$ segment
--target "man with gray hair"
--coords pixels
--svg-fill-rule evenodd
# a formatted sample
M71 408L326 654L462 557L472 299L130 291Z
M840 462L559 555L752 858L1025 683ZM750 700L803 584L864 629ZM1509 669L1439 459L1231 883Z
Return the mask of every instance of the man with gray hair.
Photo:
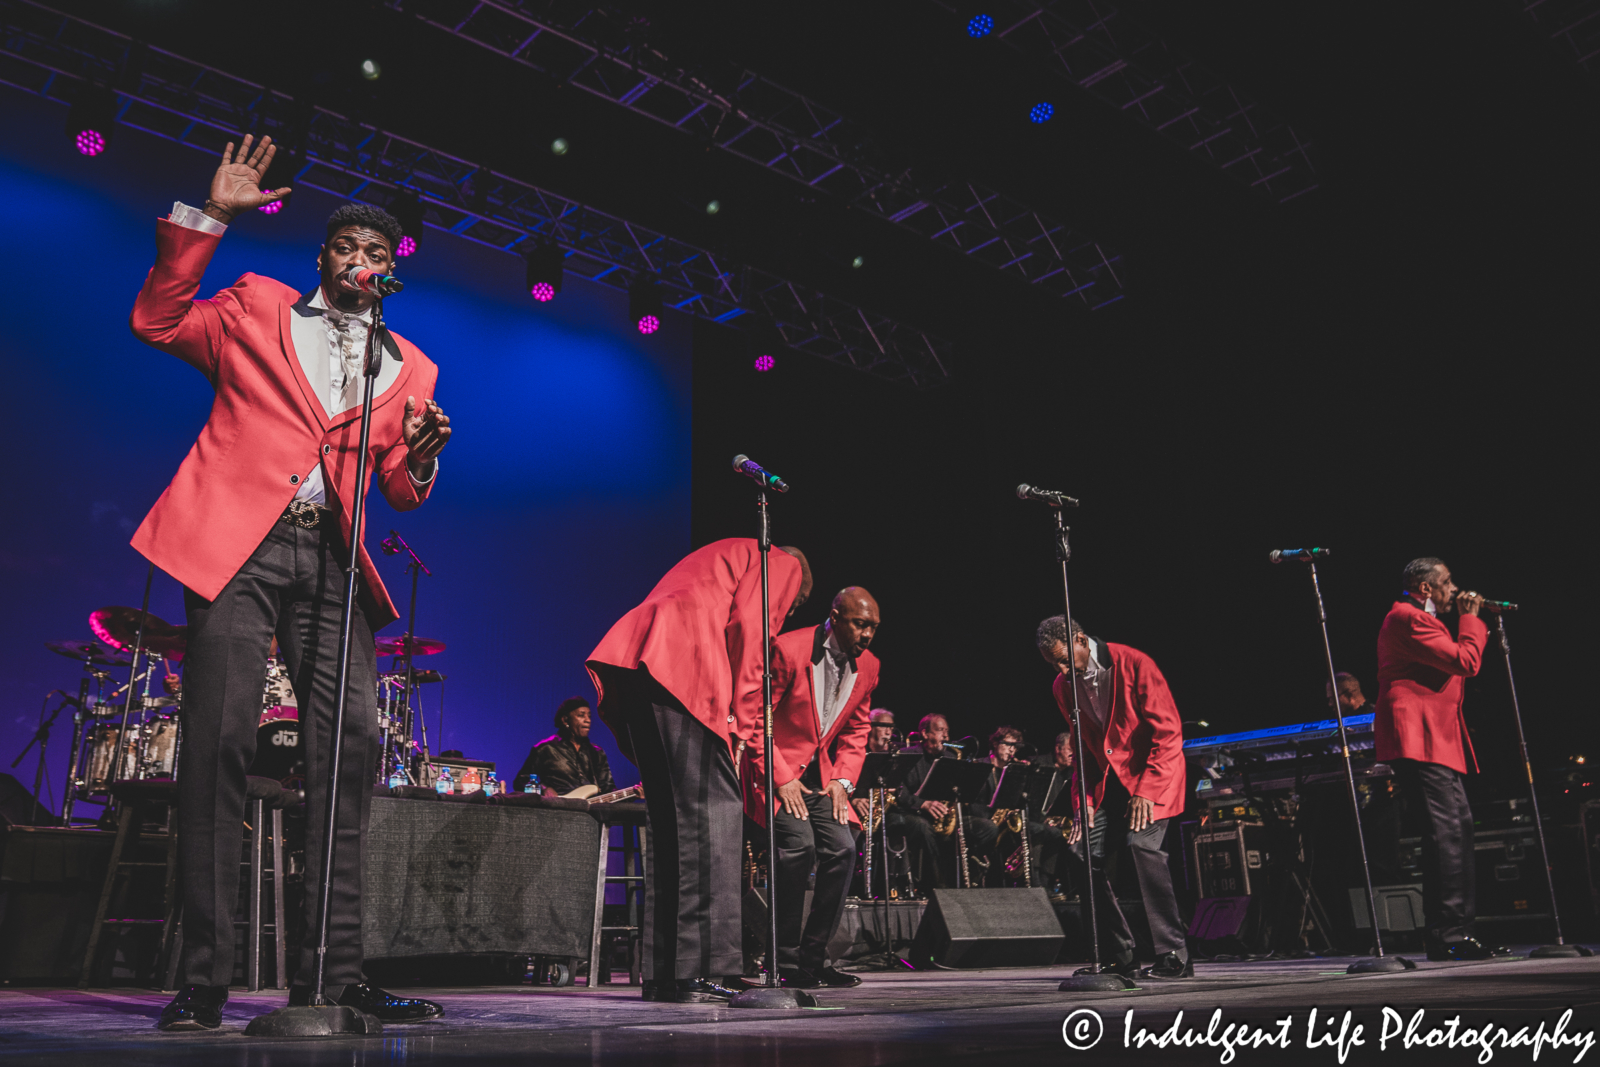
M1378 638L1379 692L1374 723L1376 759L1392 767L1410 813L1420 814L1427 951L1430 960L1475 960L1510 954L1508 949L1483 944L1472 936L1475 915L1473 818L1463 784L1466 773L1478 769L1463 715L1464 679L1478 674L1487 640L1487 628L1478 616L1483 600L1474 593L1459 592L1444 561L1425 556L1408 563L1402 572L1402 592L1382 624ZM1458 621L1455 635L1441 617L1453 611Z

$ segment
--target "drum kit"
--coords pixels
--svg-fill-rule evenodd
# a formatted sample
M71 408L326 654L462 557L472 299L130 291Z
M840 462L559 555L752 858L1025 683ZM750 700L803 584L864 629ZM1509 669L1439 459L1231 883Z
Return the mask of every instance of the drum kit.
M61 821L71 826L75 802L110 804L112 782L176 778L180 764L182 679L172 666L181 663L187 647L187 628L125 606L110 606L91 613L88 623L97 640L46 642L46 648L83 666L78 695L65 701L75 707L72 744ZM417 781L418 763L428 764L426 731L415 701L423 685L443 683L445 676L437 670L415 669L409 659L445 651L445 642L402 634L377 640L378 655L395 657L391 669L378 675L375 695L383 748L375 774L380 783L401 772L406 781ZM298 704L291 678L274 639L269 651L255 757L247 773L296 785L303 775ZM118 687L110 669L132 667L143 614L142 670ZM421 745L413 744L412 727L421 727Z

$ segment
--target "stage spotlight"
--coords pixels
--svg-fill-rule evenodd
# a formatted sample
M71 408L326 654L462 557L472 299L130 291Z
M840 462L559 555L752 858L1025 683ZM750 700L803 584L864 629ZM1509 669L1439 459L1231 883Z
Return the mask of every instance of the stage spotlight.
M712 199L707 204L705 208L706 215L716 215L720 210L720 201L716 199Z
M1032 107L1029 113L1030 120L1034 123L1042 123L1047 121L1053 116L1054 110L1053 105L1047 102L1040 102Z
M554 155L563 156L569 151L569 143L565 138L559 137L551 143L551 150Z
M648 273L639 273L629 291L629 309L630 319L641 334L650 335L661 329L661 299L656 275Z
M526 284L531 297L542 304L551 301L562 289L564 254L559 246L549 241L538 241L525 256Z
M989 14L978 14L971 18L967 24L967 33L974 38L980 38L988 35L994 29L994 19Z
M363 61L360 68L362 76L369 81L375 81L380 77L382 72L381 67L378 62L372 59L368 59Z
M757 372L766 372L772 370L775 365L775 359L769 354L762 354L757 357L754 362L754 367Z
M403 235L395 251L396 256L402 258L410 256L417 251L419 240L424 227L422 208L417 191L402 188L398 190L395 198L388 207L388 211L400 223Z
M852 269L860 269L864 267L866 261L864 257L859 254L852 259L851 263Z
M84 83L79 86L77 97L69 113L66 132L80 153L93 158L105 150L111 136L118 108L117 96L105 87Z

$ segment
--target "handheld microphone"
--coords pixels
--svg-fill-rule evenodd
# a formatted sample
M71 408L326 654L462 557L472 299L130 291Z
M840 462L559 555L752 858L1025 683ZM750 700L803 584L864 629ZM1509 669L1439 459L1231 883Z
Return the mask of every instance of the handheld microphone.
M740 473L758 482L766 489L770 489L779 493L786 493L790 487L778 476L766 471L746 455L740 454L733 457L733 468L735 472Z
M396 294L403 289L403 284L398 278L369 269L356 266L351 266L340 277L343 282L355 290L383 297Z
M1053 507L1075 507L1080 505L1078 500L1063 493L1044 489L1024 483L1017 486L1016 493L1019 499L1027 500L1031 499L1043 501Z
M1318 547L1275 550L1269 551L1269 561L1275 564L1288 560L1311 562L1325 558L1331 555L1331 549Z
M1466 595L1478 597L1481 601L1481 609L1492 613L1513 612L1519 610L1519 605L1513 602L1492 600L1483 597L1476 593L1467 593Z

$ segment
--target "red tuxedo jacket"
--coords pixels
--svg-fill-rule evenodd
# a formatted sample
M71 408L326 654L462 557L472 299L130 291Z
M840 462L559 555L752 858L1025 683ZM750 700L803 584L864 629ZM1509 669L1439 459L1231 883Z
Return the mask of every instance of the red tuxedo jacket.
M1453 638L1444 623L1407 599L1396 602L1382 624L1377 644L1379 691L1374 723L1376 760L1403 758L1441 764L1462 773L1476 772L1477 765L1463 717L1464 678L1478 674L1487 638L1487 626L1476 616L1464 615L1459 618L1459 640Z
M754 538L720 540L695 551L671 568L641 604L617 621L586 661L598 696L598 714L619 733L622 724L612 722L598 665L630 669L644 668L699 721L726 741L731 737L758 737L760 709L735 708L734 693L760 688L762 671L760 553ZM770 633L777 635L802 582L799 561L775 548L770 551Z
M1130 795L1151 799L1156 820L1181 814L1185 805L1186 769L1182 755L1182 720L1162 672L1149 656L1128 646L1104 642L1102 669L1110 669L1113 701L1105 730L1085 708L1081 720L1084 743L1102 769L1109 763ZM1058 675L1052 689L1059 708L1070 724L1073 701L1066 676ZM1097 808L1103 800L1105 785L1103 775L1092 800Z
M142 554L200 596L213 600L255 550L295 496L300 480L321 460L330 497L337 496L345 538L349 539L359 444L360 406L330 419L307 379L292 344L289 316L300 294L282 283L250 273L208 300L193 299L219 237L160 220L157 233L157 258L135 303L129 322L137 338L186 361L207 376L217 394L208 420L174 478L135 533L131 543ZM377 474L383 494L398 511L418 507L432 487L416 488L408 474L401 428L406 396L432 397L438 370L416 347L390 331L403 360L397 380L375 400L367 469ZM359 555L364 605L374 630L394 620L398 615L364 547Z
M857 784L870 730L871 697L879 679L879 660L866 650L855 661L856 678L847 705L838 713L825 736L820 736L812 669L820 661L827 635L825 626L787 632L774 642L773 670L774 730L774 782L780 786L799 777L812 756L820 752L820 779L825 784L840 777ZM768 808L765 795L764 740L757 735L746 749L747 767L743 770L747 815L765 827ZM753 690L741 691L740 704L753 710L755 721L760 721L762 697L761 678L758 670ZM852 808L851 822L860 822Z

